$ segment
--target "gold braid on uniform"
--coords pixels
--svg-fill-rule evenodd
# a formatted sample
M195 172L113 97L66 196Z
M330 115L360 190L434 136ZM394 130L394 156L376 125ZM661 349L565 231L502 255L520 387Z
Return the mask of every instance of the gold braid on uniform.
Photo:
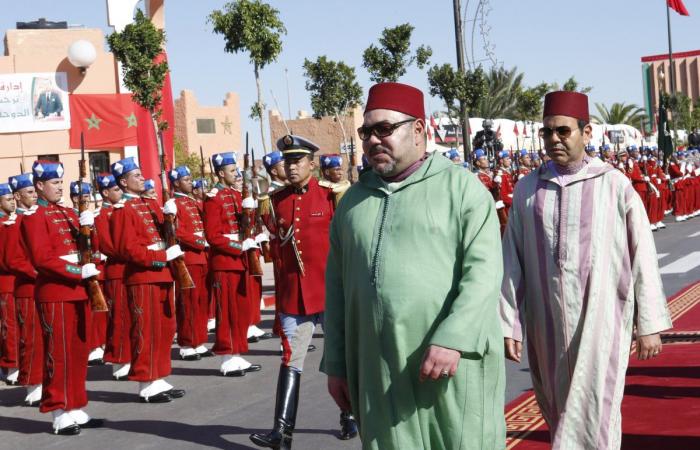
M334 183L329 181L325 179L319 180L319 185L325 188L332 190L334 197L334 203L336 207L344 194L351 185L351 184L348 180L344 180L338 183Z
M258 211L260 215L266 215L270 214L271 208L271 200L269 195L267 194L261 194L258 198Z

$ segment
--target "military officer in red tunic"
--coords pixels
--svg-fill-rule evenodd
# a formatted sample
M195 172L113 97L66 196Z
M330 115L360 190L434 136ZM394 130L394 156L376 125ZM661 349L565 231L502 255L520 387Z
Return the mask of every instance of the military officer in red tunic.
M276 312L280 323L283 348L282 362L278 379L275 413L273 428L269 433L255 433L249 437L257 446L273 448L286 449L291 447L292 435L295 425L299 396L300 379L306 354L316 325L322 324L325 305L325 270L329 244L329 228L338 196L329 188L322 187L312 174L316 166L313 155L318 148L315 144L300 136L288 135L278 141L277 145L284 155L285 169L290 185L272 194L270 212L262 217L266 225L279 241L278 298L278 308ZM357 436L357 426L350 412L341 412L341 439L348 439Z
M518 155L519 159L519 167L517 173L517 177L516 182L528 175L532 170L532 159L529 152L524 148L520 150Z
M14 287L15 277L11 272L0 267L0 368L4 369L6 384L15 386L18 382L19 369L18 364L18 352L17 329L14 293ZM15 209L15 200L9 184L4 183L0 185L0 223L7 224L13 224L16 218ZM4 225L0 229L0 259L5 250L7 241Z
M177 236L181 246L185 252L185 261L195 286L191 289L176 289L177 342L180 347L180 357L184 360L199 360L203 356L214 356L204 345L208 340L207 323L209 316L209 302L207 286L208 276L207 257L206 253L209 246L204 237L204 224L202 218L202 213L196 199L192 196L193 182L190 170L187 166L180 166L170 170L169 177L174 189L174 198L177 205Z
M104 360L112 364L112 376L114 380L118 381L126 378L130 370L131 357L130 336L131 320L127 298L126 289L123 281L124 275L125 261L120 257L115 248L111 236L110 224L112 215L115 210L123 207L122 192L112 174L108 173L100 173L96 179L103 202L94 222L100 239L100 253L107 257L104 269L104 291L109 307Z
M220 373L225 376L241 376L261 370L261 365L252 364L240 355L248 351L247 333L250 322L250 302L247 296L248 289L245 256L245 251L255 251L259 247L253 238L242 239L240 225L241 216L243 205L241 195L235 188L239 172L236 166L236 155L232 151L213 155L212 160L214 169L219 181L207 195L204 205L205 238L211 247L210 262L210 269L213 273L212 291L216 304L216 323L214 353L221 356Z
M88 401L85 385L87 372L88 336L90 312L83 280L100 274L94 263L78 264L78 249L76 241L79 227L95 225L92 211L85 211L78 217L72 209L57 205L63 194L62 180L63 168L61 162L37 161L32 166L35 186L39 196L38 207L34 214L23 217L21 231L31 262L38 273L35 288L35 296L42 325L44 347L43 388L40 411L52 413L54 434L71 435L79 434L81 429L102 426L102 420L91 419L83 410ZM97 242L96 237L93 241L93 248Z
M164 214L176 215L178 209L174 200L167 201L162 211L157 200L139 197L144 190L144 178L135 159L128 157L111 165L112 173L123 192L124 206L114 210L110 222L113 244L119 257L126 262L124 278L131 315L131 364L128 380L139 382L139 399L145 403L164 403L185 395L185 391L175 388L164 380L171 372L170 350L175 332L175 317L173 293L173 279L167 263L183 255L179 245L167 247L160 231L164 221Z
M16 204L16 219L4 222L5 228L3 232L4 248L0 262L1 267L15 276L14 292L17 326L19 376L18 380L19 384L26 387L25 405L34 406L41 401L43 368L43 346L41 326L34 299L34 285L36 280L37 272L30 262L20 230L21 223L24 216L33 214L36 209L37 196L31 172L10 177L8 183L13 191Z

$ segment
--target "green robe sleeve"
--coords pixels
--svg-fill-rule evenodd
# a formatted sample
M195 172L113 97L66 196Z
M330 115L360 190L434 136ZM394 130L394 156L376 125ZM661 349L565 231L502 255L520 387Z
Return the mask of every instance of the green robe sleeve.
M503 272L500 231L494 201L486 190L474 176L470 176L465 191L451 195L462 195L461 221L462 235L462 245L461 278L458 285L457 295L452 302L447 316L443 319L430 340L430 344L461 351L464 357L483 357L488 344L488 336L494 333L502 336L498 320L497 312L500 286Z
M342 251L338 234L338 218L343 213L335 215L330 227L330 248L327 261L325 282L326 300L324 318L324 354L320 370L330 376L346 378L345 335L345 302L342 275Z

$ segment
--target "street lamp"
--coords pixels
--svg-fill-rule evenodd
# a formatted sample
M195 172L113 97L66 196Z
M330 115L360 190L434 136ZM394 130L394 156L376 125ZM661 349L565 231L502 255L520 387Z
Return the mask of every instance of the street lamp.
M78 40L73 42L68 49L68 59L70 63L79 69L81 75L85 75L87 68L91 66L95 61L97 56L95 47L92 43L86 40Z

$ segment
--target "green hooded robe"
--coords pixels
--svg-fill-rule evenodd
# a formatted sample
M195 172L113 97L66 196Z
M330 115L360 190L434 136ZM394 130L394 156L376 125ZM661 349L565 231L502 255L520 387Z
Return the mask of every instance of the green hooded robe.
M339 205L331 225L331 245L326 274L325 350L322 370L329 375L347 378L353 411L359 420L363 449L450 449L503 449L505 444L504 398L505 377L502 333L498 313L499 291L503 272L499 226L493 199L474 175L439 155L433 155L414 173L401 183L388 185L372 171L366 171L346 193ZM424 352L430 344L461 351L461 357L456 375L449 379L419 381L419 369Z

